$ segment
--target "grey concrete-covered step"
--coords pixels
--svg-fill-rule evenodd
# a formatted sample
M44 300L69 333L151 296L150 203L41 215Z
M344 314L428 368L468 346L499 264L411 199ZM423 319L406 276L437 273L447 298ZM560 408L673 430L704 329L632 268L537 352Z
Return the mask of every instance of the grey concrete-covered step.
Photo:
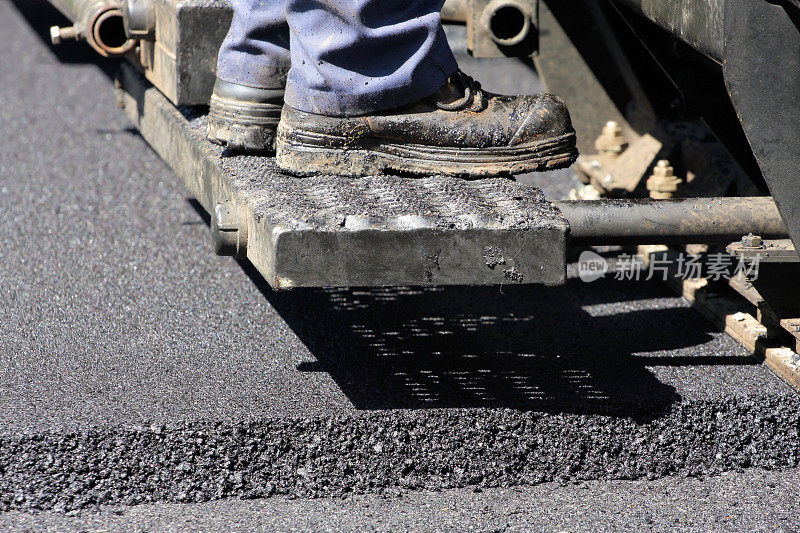
M331 176L298 178L280 172L269 157L230 156L204 138L205 116L189 108L178 109L127 65L122 71L123 99L129 114L145 138L175 171L212 216L218 203L226 202L241 220L241 233L246 235L246 255L273 287L432 285L484 285L518 283L560 284L564 282L567 222L539 189L505 178L470 180L439 176L421 177L377 176L354 179Z

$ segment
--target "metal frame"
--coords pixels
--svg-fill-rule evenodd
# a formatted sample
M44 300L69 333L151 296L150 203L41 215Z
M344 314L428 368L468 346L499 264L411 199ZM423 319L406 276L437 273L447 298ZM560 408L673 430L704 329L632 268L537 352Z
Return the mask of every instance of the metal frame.
M382 177L357 180L335 177L297 178L281 174L266 158L246 158L244 167L232 168L220 148L206 141L202 130L129 66L124 65L120 80L122 105L143 136L184 181L190 192L214 218L212 223L227 234L217 239L217 246L248 258L273 288L337 286L448 285L494 285L532 283L559 284L565 282L568 223L537 189L502 178L471 181L447 177L414 178ZM352 208L346 199L357 198L359 205Z

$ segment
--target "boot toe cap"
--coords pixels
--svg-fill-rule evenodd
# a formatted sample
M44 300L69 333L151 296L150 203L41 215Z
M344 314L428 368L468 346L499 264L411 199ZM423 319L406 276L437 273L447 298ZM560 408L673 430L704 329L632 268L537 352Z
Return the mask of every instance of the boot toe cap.
M556 95L545 93L526 97L528 111L511 139L510 145L516 145L543 138L556 137L569 134L574 132L568 110L564 101Z

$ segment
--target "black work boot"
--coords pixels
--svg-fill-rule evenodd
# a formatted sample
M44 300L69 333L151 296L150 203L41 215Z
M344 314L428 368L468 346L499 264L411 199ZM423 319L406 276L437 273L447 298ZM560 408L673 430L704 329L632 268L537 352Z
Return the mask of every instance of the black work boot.
M556 96L545 94L530 96L501 96L482 92L480 84L458 71L434 94L408 106L360 117L335 117L312 114L285 106L277 134L277 163L280 168L297 175L332 174L356 177L383 173L438 174L474 176L521 173L567 167L577 158L574 131L565 103Z
M266 89L247 86L225 81L217 78L210 102L207 130L207 137L211 142L224 146L233 151L252 153L274 154L275 134L283 105L284 89Z

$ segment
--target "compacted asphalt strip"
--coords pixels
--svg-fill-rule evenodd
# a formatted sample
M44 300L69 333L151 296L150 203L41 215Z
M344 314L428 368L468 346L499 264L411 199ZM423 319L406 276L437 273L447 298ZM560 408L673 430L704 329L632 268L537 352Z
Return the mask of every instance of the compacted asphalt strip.
M63 20L42 0L0 1L0 30L7 48L0 58L0 240L0 319L0 511L0 525L35 528L101 527L169 529L211 524L225 515L243 530L293 522L300 528L366 526L398 528L428 525L447 529L468 523L478 529L542 527L584 529L601 519L623 526L797 528L800 396L658 283L605 281L586 283L573 279L565 287L326 289L274 293L249 263L213 256L206 221L173 175L131 128L113 100L114 61L99 61L85 45L70 42L55 50L46 42L48 27ZM526 177L553 195L564 188L564 174ZM480 73L492 64L465 61L465 69ZM642 512L621 511L630 502L639 502ZM707 493L708 514L696 497ZM434 505L456 511L435 513Z

